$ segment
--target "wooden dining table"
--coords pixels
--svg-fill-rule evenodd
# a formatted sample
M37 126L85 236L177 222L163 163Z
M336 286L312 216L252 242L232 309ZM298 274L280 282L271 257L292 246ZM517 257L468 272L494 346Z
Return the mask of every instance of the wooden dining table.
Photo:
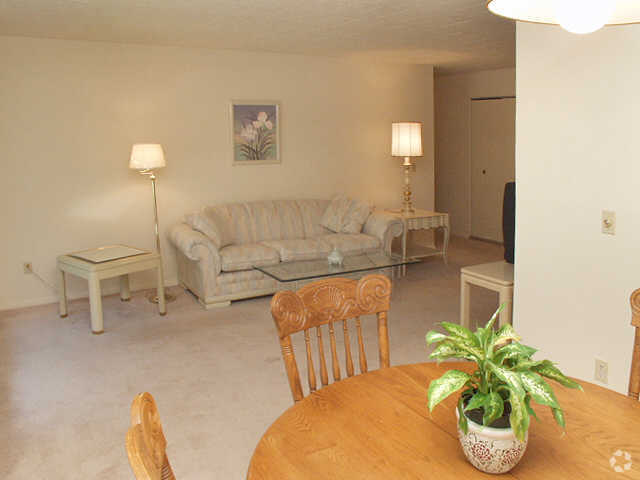
M458 395L452 395L430 413L426 407L428 383L451 368L472 372L474 364L466 362L440 364L428 363L400 366L378 370L337 382L312 393L285 411L267 430L256 447L247 474L248 480L327 479L386 479L470 479L495 477L475 469L466 459L459 444L454 410ZM565 412L567 426L565 433L556 424L549 409L532 403L540 420L531 419L527 451L518 466L499 478L529 480L640 479L640 403L622 394L582 381L584 392L568 389L554 384L556 395Z

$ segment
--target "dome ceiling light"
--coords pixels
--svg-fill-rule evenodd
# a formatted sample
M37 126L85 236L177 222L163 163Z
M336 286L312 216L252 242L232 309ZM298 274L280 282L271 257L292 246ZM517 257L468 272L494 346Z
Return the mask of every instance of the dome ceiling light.
M559 25L567 31L578 34L584 34L591 33L605 26L640 23L640 0L489 0L487 4L489 10L494 14L515 20L528 22Z

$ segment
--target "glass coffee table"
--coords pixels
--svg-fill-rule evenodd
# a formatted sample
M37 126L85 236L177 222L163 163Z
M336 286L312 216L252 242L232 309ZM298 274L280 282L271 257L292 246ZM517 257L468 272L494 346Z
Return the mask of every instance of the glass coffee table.
M334 276L341 276L349 278L358 278L369 273L382 273L393 277L393 268L420 262L415 259L403 259L399 256L393 255L391 256L379 252L350 256L345 256L343 264L339 266L335 265L329 265L327 259L308 260L278 263L277 265L256 267L254 268L283 284L283 288L298 289L300 282L305 283L311 280Z

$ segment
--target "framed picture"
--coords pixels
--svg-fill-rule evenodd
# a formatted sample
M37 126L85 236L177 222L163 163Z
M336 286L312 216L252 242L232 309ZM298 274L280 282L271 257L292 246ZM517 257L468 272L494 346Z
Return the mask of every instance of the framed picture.
M231 124L233 155L233 165L241 165L271 164L280 163L280 106L278 102L270 101L231 101Z

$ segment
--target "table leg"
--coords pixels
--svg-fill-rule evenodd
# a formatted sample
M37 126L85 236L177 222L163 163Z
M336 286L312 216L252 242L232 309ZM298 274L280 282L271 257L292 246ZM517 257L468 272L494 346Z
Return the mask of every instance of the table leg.
M466 279L464 273L461 277L460 307L460 324L467 328L471 328L470 321L470 291L469 284Z
M129 274L124 274L119 277L120 281L120 297L121 301L129 301L131 297L130 291Z
M62 319L68 316L67 304L66 289L66 283L65 272L58 267L58 275L59 297L59 314Z
M508 323L512 324L513 293L513 287L505 287L500 290L499 295L499 301L500 305L505 304L505 306L499 316L499 325L502 326Z
M444 234L443 247L443 259L446 266L448 263L447 258L447 254L449 239L449 228L448 224L444 226L443 227Z
M102 301L101 296L100 281L97 277L92 275L89 279L89 294L91 318L91 328L93 334L100 334L104 332L103 327L103 322Z
M402 258L403 262L407 262L407 224L405 221L403 226L402 245ZM402 265L402 276L406 276L406 265Z
M158 305L159 315L166 315L166 305L165 300L164 285L162 264L162 260L160 258L157 270L157 287Z

